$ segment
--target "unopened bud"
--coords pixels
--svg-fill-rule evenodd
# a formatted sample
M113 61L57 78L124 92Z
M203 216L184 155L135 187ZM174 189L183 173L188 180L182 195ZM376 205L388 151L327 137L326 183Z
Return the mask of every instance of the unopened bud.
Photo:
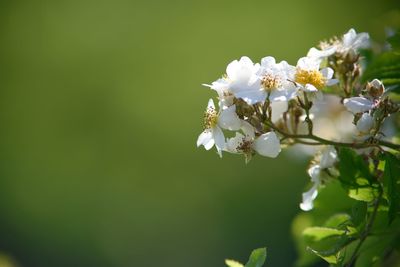
M383 84L380 80L376 79L375 78L372 82L368 82L366 88L367 93L372 97L374 98L378 98L379 97L384 93L385 89Z
M359 58L359 54L353 49L350 49L346 54L345 58L345 62L348 63L353 63L357 62Z
M234 102L235 102L236 106L236 111L237 115L241 118L246 117L251 117L254 113L255 111L253 106L251 105L250 105L242 99L240 98L236 98Z

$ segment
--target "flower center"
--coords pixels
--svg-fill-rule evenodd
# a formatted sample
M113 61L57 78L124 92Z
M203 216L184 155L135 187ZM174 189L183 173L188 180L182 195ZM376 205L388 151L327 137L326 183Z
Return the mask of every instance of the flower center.
M307 70L297 69L295 76L295 80L297 83L304 84L311 84L317 88L317 89L321 89L325 86L326 80L325 78L320 71L316 70Z
M246 140L244 137L242 141L243 142L240 142L237 148L238 151L240 151L245 154L251 154L252 150L252 147L251 146L253 142L250 140Z
M208 107L204 114L204 129L210 129L216 126L218 117L217 114L216 110L214 108Z
M281 82L280 77L269 74L267 74L263 76L261 80L261 84L263 87L267 92L271 92L274 89L281 87Z

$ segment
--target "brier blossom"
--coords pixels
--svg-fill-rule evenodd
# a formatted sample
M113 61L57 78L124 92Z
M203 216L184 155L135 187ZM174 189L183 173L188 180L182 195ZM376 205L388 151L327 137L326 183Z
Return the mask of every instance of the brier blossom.
M239 59L241 60L235 60L228 64L226 71L226 75L222 78L214 82L210 85L204 84L217 92L221 101L231 103L232 95L236 96L237 98L241 98L250 104L255 103L252 98L252 92L257 92L260 88L260 81L256 74L260 68L260 64L254 64L250 58L244 56Z
M225 146L225 138L223 132L221 128L232 130L239 130L241 125L240 120L235 112L236 107L233 105L224 109L218 114L215 108L214 101L210 99L206 110L204 116L204 130L199 136L197 140L197 146L203 145L206 150L211 149L215 144L215 146L220 157L222 157L222 151Z
M376 107L379 102L379 101L385 92L385 89L383 84L380 80L376 79L373 80L373 81L367 84L367 93L370 95L367 97L363 96L353 97L345 99L344 99L343 103L348 110L354 114L369 111Z
M350 29L347 33L343 35L342 41L338 46L337 50L341 53L345 53L354 52L358 51L360 49L364 49L369 47L370 45L369 33L358 33L358 35L354 29Z
M270 56L261 59L261 64L260 68L257 73L257 75L260 81L260 87L252 91L244 91L239 93L246 95L244 96L252 103L263 102L268 98L270 102L287 101L295 97L296 93L296 88L290 80L294 79L295 68L287 63L286 61L281 61L280 63L276 63L275 58Z
M341 56L345 56L348 54L352 55L356 55L359 50L367 48L370 46L370 41L368 33L356 33L355 29L351 29L343 35L341 39L335 39L328 42L323 42L320 44L321 50L313 47L308 51L307 57L315 58L321 61L330 56L336 53Z
M318 188L322 185L323 179L324 171L334 166L337 161L337 152L333 146L328 146L323 150L321 155L316 159L320 162L318 164L314 164L308 169L308 173L311 179L313 186L306 192L302 194L302 203L300 203L300 208L305 211L309 211L314 207L313 202L318 194Z
M246 163L250 160L253 153L256 152L260 155L273 158L277 157L281 150L279 138L277 136L274 132L268 132L256 137L255 134L254 129L248 122L242 121L242 130L244 135L237 132L235 137L228 139L226 146L226 151L233 153L245 155Z
M392 148L397 146L381 140L383 123L386 118L400 110L400 106L389 98L381 81L374 79L363 88L363 83L360 75L363 73L363 65L360 58L359 49L366 48L370 45L368 33L358 33L351 29L341 37L320 44L321 50L313 47L308 52L307 56L299 59L295 67L284 61L277 63L274 57L269 56L262 58L260 63L255 63L249 58L244 56L229 63L223 77L206 86L217 92L219 103L219 111L215 107L214 102L210 98L204 117L204 128L197 140L197 146L203 146L207 150L215 146L220 158L223 151L243 155L247 163L255 154L273 158L278 156L282 147L298 146L312 148L313 155L321 144L325 148L318 152L308 170L312 185L310 189L302 194L301 209L307 211L312 209L320 187L324 185L328 177L340 175L334 165L339 161L336 148L342 146L356 150L369 156L383 148ZM340 85L329 91L334 94L322 98L325 88L339 83L339 78ZM232 131L228 134L233 137L225 139L224 131Z
M316 93L318 98L320 98L321 94L320 90L326 86L330 86L335 84L339 81L336 79L332 79L334 73L332 69L328 67L320 69L320 65L321 61L319 59L311 57L303 57L298 60L296 68L295 78L294 80L299 90L312 93Z
M348 110L354 114L361 113L361 117L358 120L356 124L357 129L360 131L361 135L368 135L374 124L373 114L373 110L378 107L381 100L385 92L385 89L383 83L377 79L374 79L372 82L368 83L366 88L367 96L360 96L348 98L343 100L343 104Z

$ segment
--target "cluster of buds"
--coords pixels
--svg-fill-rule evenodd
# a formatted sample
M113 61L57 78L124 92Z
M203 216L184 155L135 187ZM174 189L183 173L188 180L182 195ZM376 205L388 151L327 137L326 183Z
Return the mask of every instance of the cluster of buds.
M348 110L349 115L353 114L353 121L355 125L354 140L371 141L381 137L380 130L384 119L398 110L397 106L388 99L384 86L380 81L376 79L357 89L361 68L359 50L369 47L369 36L366 32L357 34L352 28L340 38L336 38L320 45L321 49L311 48L305 57L299 59L295 67L284 61L278 62L271 56L263 57L260 63L254 63L249 57L242 57L229 63L223 76L210 84L203 84L218 93L218 109L211 98L204 115L204 128L197 141L197 146L203 146L208 150L215 146L220 157L224 151L237 154L243 154L247 163L256 154L273 158L277 157L283 148L298 143L302 144L323 145L321 152L315 158L308 172L313 183L313 187L303 195L302 209L307 210L312 208L312 203L317 194L317 189L322 183L321 175L334 167L337 158L335 146L328 146L331 142L315 135L316 130L313 121L319 115L313 107L324 105L324 93L329 86L339 90L338 104ZM224 137L230 132L230 138Z

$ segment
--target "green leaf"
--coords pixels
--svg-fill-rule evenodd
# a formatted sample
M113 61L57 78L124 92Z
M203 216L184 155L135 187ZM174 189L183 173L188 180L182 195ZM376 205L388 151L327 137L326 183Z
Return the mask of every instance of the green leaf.
M236 261L227 259L226 258L225 263L228 267L244 267L244 265Z
M339 163L338 167L340 174L339 179L342 183L342 185L348 188L356 188L360 187L357 178L362 177L368 181L372 181L373 179L369 169L369 163L365 162L362 156L356 154L353 150L345 148L341 148L339 151Z
M389 217L389 223L391 223L395 218L397 214L400 210L400 162L398 158L392 154L386 152L385 156L386 160L384 173L383 178L384 176L384 187L387 194L389 207L388 215Z
M350 197L359 201L370 202L374 200L379 194L379 190L377 188L371 187L359 187L361 188L350 189L349 192L349 197Z
M307 227L303 232L303 236L304 236L311 239L312 241L317 242L321 240L332 236L336 236L345 234L345 232L346 231L337 229L324 227Z
M250 256L248 261L245 266L246 267L262 267L262 266L266 260L267 252L266 248L259 248L254 250L253 250Z
M314 244L313 248L309 247L307 248L313 253L326 261L331 264L337 264L342 258L344 248L353 242L356 238L345 235L339 236L333 236L328 238L321 242Z
M326 255L326 256L317 251L310 248L309 249L309 250L330 264L336 264L338 263L338 259L336 255L335 254L331 255Z
M348 214L344 213L339 213L332 216L325 222L324 226L330 228L337 228L343 226L345 226L351 219L351 218Z

